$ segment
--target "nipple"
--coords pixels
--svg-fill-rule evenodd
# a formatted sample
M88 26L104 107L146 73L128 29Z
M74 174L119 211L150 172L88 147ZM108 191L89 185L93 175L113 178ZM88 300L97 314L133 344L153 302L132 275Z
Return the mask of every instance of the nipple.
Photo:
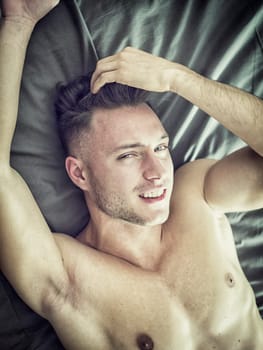
M233 275L231 273L227 273L225 276L225 279L228 286L232 288L233 286L234 288L235 282Z
M137 344L140 350L150 350L154 349L154 345L153 341L148 335L144 334L139 334L137 338Z

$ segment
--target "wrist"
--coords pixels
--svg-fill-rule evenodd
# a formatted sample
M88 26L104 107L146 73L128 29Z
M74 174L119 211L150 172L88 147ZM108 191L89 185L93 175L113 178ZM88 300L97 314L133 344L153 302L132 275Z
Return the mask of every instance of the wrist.
M169 89L169 92L177 93L177 81L176 77L177 75L177 65L176 63L172 63L172 65L169 70L167 76Z
M25 17L14 16L10 17L3 17L1 21L1 32L2 42L5 43L5 42L11 44L23 44L23 42L27 43L30 37L36 23L35 21Z
M177 93L175 94L180 94L180 91L182 87L182 85L184 85L189 78L187 76L189 73L189 69L186 67L180 64L176 63L174 63L173 68L170 72L169 76L169 80L170 92Z
M17 29L25 31L32 31L35 26L37 21L32 18L24 16L3 16L1 20L2 24L3 25L8 27L9 28L14 28L14 30Z
M172 71L170 75L170 91L175 93L187 99L189 99L189 95L191 96L192 94L196 95L201 86L202 85L205 78L203 77L199 74L187 67L181 64L175 63Z

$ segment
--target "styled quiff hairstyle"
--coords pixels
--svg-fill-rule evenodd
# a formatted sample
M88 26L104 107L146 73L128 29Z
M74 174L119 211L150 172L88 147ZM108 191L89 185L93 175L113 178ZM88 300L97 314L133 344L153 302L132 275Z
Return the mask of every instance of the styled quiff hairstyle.
M124 106L135 106L146 102L147 91L134 88L129 86L116 83L111 83L107 84L100 89L98 93L94 94L90 91L90 83L92 75L92 72L77 78L67 84L60 84L58 87L58 92L55 104L55 109L57 117L57 122L61 140L67 154L68 156L70 153L70 148L74 141L78 140L82 132L89 130L93 112L97 109L112 109Z

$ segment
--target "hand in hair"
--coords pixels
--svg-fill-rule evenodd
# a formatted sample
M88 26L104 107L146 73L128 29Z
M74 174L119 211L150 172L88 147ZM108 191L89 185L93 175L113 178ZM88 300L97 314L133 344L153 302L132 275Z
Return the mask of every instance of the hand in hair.
M171 91L172 77L174 75L176 63L171 62L163 58L158 57L144 51L129 47L127 47L122 51L114 55L102 59L98 62L91 81L91 89L93 93L97 93L101 87L108 83L116 82L122 84L150 91L160 92Z

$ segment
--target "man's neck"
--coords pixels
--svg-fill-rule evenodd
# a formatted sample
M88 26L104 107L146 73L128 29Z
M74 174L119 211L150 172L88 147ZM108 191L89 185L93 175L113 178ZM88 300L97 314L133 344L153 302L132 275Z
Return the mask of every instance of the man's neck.
M143 226L130 223L120 220L107 217L100 218L99 220L91 219L88 225L77 237L81 242L90 246L98 250L124 260L134 265L147 270L155 270L158 268L163 250L162 225L150 226Z

